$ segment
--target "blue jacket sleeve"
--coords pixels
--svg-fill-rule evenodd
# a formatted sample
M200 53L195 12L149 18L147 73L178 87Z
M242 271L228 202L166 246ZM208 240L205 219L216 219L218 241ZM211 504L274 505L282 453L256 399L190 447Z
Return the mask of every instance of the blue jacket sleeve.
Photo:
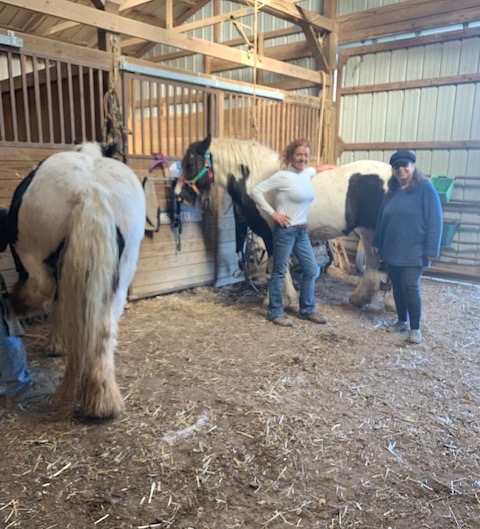
M429 181L429 183L424 194L424 220L426 228L426 233L425 248L426 256L440 256L440 249L443 221L443 213L439 196L437 192Z

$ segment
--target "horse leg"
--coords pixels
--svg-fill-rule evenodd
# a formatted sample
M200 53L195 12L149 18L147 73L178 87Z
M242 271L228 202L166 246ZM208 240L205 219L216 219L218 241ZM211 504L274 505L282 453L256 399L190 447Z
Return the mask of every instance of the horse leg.
M365 271L358 285L349 298L349 302L356 306L362 306L376 301L380 292L379 288L381 275L378 271L380 260L378 256L374 254L372 245L374 233L372 230L365 228L359 228L358 230L363 241L365 254Z
M111 317L109 322L105 321L105 332L103 337L100 351L98 351L88 368L83 374L80 384L80 405L79 414L85 417L98 418L108 418L117 416L124 408L124 402L115 379L114 362L114 353L116 345L117 324Z
M46 356L51 357L56 357L63 356L64 352L65 352L64 347L58 332L58 316L57 303L53 302L51 306L51 310L49 315L48 320L50 328L49 332L47 350Z
M44 304L53 298L55 290L55 285L50 273L43 264L39 267L36 267L29 272L28 280L18 280L13 287L11 298L13 308L16 314L23 316L29 315L44 309Z
M298 294L294 286L293 282L289 268L288 267L284 282L284 287L283 304L285 308L298 308ZM267 289L267 293L263 303L263 305L267 307L269 303L269 293ZM269 255L267 268L269 271L272 270L272 257Z
M284 287L284 307L294 308L298 308L298 298L299 300L298 294L294 286L289 267L285 276Z

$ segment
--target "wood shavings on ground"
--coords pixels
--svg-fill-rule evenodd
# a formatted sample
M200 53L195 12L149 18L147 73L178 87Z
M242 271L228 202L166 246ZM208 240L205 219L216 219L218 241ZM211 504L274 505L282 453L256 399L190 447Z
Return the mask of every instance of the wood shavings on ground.
M221 289L201 288L131 303L122 320L116 359L117 377L127 405L124 414L115 421L98 424L79 423L70 415L44 404L20 410L1 408L2 454L0 461L0 528L71 529L94 527L105 529L165 528L172 529L284 529L292 526L307 529L477 529L480 518L480 362L479 289L474 286L423 280L425 311L422 345L407 344L400 334L385 333L384 326L394 315L378 306L357 310L346 303L357 279L332 269L317 282L318 303L330 320L325 326L294 318L294 328L280 328L265 320L264 290L257 292L242 284ZM34 374L57 383L64 367L62 358L47 358L48 329L43 319L27 324L26 344Z

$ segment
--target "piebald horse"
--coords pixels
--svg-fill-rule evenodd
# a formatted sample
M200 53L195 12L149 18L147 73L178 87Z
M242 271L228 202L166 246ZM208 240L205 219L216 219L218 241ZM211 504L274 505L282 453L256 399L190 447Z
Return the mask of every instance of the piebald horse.
M378 271L379 261L372 248L372 240L379 209L392 173L391 166L385 162L361 160L318 173L312 180L316 197L310 208L308 223L310 238L314 243L345 235L356 229L363 241L365 256L365 271L357 287L348 300L357 307L373 302L379 292L380 278ZM280 169L281 161L278 153L258 142L211 138L207 136L204 140L192 143L188 148L182 160L183 173L176 186L177 199L193 202L200 196L208 195L213 182L225 189L232 199L236 223L237 242L237 252L241 251L247 226L264 240L268 254L272 255L272 219L260 213L250 196L253 187ZM291 279L286 279L286 303L294 303L297 298Z
M99 144L84 142L74 151L57 153L47 158L20 183L14 194L7 220L8 238L19 276L12 292L12 304L18 315L25 315L52 305L52 325L66 356L66 367L62 383L57 392L59 399L76 405L81 416L88 418L108 418L117 415L123 408L123 399L115 379L114 362L118 322L125 306L128 288L134 276L145 223L145 197L140 181L128 166L117 160L103 156Z

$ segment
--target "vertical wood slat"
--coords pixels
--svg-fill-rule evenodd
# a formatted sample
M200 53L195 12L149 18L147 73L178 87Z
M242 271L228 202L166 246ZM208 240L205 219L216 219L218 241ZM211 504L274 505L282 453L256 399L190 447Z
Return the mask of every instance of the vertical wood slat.
M169 101L171 85L165 85L165 106L166 112L165 111L166 134L166 148L168 154L172 152L171 148L170 117L170 103Z
M54 144L54 124L53 115L52 92L52 83L50 67L50 62L47 58L45 61L46 81L47 101L47 119L48 123L49 139L48 143Z
M150 102L149 109L148 117L149 135L149 145L150 155L157 151L154 147L154 129L153 124L154 112L154 108L152 104L152 87L154 83L150 81L146 83L148 88L148 101Z
M58 106L59 110L60 132L60 140L63 145L66 141L65 118L65 110L63 94L63 89L61 65L60 61L56 61L57 83Z
M86 134L85 108L85 94L83 72L83 68L80 64L78 67L78 76L79 82L78 82L80 97L80 114L81 136L81 140L83 141L87 139ZM77 140L80 138L75 138L73 139Z
M67 62L67 75L68 97L68 102L70 121L70 136L71 134L70 140L72 143L75 139L75 119L74 110L73 91L72 68L72 64Z
M158 152L163 153L163 137L162 130L163 132L162 121L163 110L162 99L162 93L165 85L162 83L157 83L157 118L158 140Z
M139 80L140 107L140 135L141 153L146 153L145 144L145 124L144 101L144 84L143 80Z
M98 82L98 92L95 97L95 100L98 101L98 112L100 129L100 133L103 137L103 129L105 126L105 118L104 95L106 91L104 87L104 76L105 72L101 70L97 70ZM124 87L128 94L127 83L125 83ZM124 109L127 105L123 105ZM101 138L97 138L98 141Z
M18 140L18 121L16 108L15 101L15 96L14 81L13 68L12 53L9 51L7 54L7 63L9 75L9 86L10 104L12 124L13 135L13 139L16 143Z
M181 101L180 114L181 118L180 122L181 124L180 147L180 153L182 153L186 150L185 143L186 131L185 106L185 94L187 90L186 88L179 88L181 96Z
M94 86L94 73L92 68L88 68L88 84L90 96L89 104L90 126L89 136L92 141L97 140L96 135L95 125L96 121L95 110L95 104L96 96Z
M193 119L192 118L192 110L194 110L193 99L192 95L193 89L189 89L188 92L188 107L190 110L190 118L188 121L188 139L187 141L189 145L193 140L192 127L193 129L192 123ZM186 149L182 148L182 152L186 151L184 150Z
M0 140L2 141L6 141L5 122L5 117L3 107L4 103L3 102L3 94L1 90L0 91Z
M175 156L177 156L178 148L178 131L177 108L177 89L178 89L175 85L173 88L172 106L173 124L173 129L174 147L173 151Z
M136 92L139 81L135 79L131 79L131 89L130 93L131 97L130 105L131 113L131 130L132 144L133 142L132 148L132 152L137 155L137 121L136 104L137 96Z
M44 143L43 124L41 109L41 100L39 79L38 68L38 61L37 57L33 57L32 64L33 68L34 86L34 95L36 110L36 114L38 134L38 139L39 143Z
M26 137L26 141L30 143L32 141L31 132L30 116L28 96L28 90L26 76L26 58L23 53L20 57L20 63L22 86L22 94L24 114L24 118Z

